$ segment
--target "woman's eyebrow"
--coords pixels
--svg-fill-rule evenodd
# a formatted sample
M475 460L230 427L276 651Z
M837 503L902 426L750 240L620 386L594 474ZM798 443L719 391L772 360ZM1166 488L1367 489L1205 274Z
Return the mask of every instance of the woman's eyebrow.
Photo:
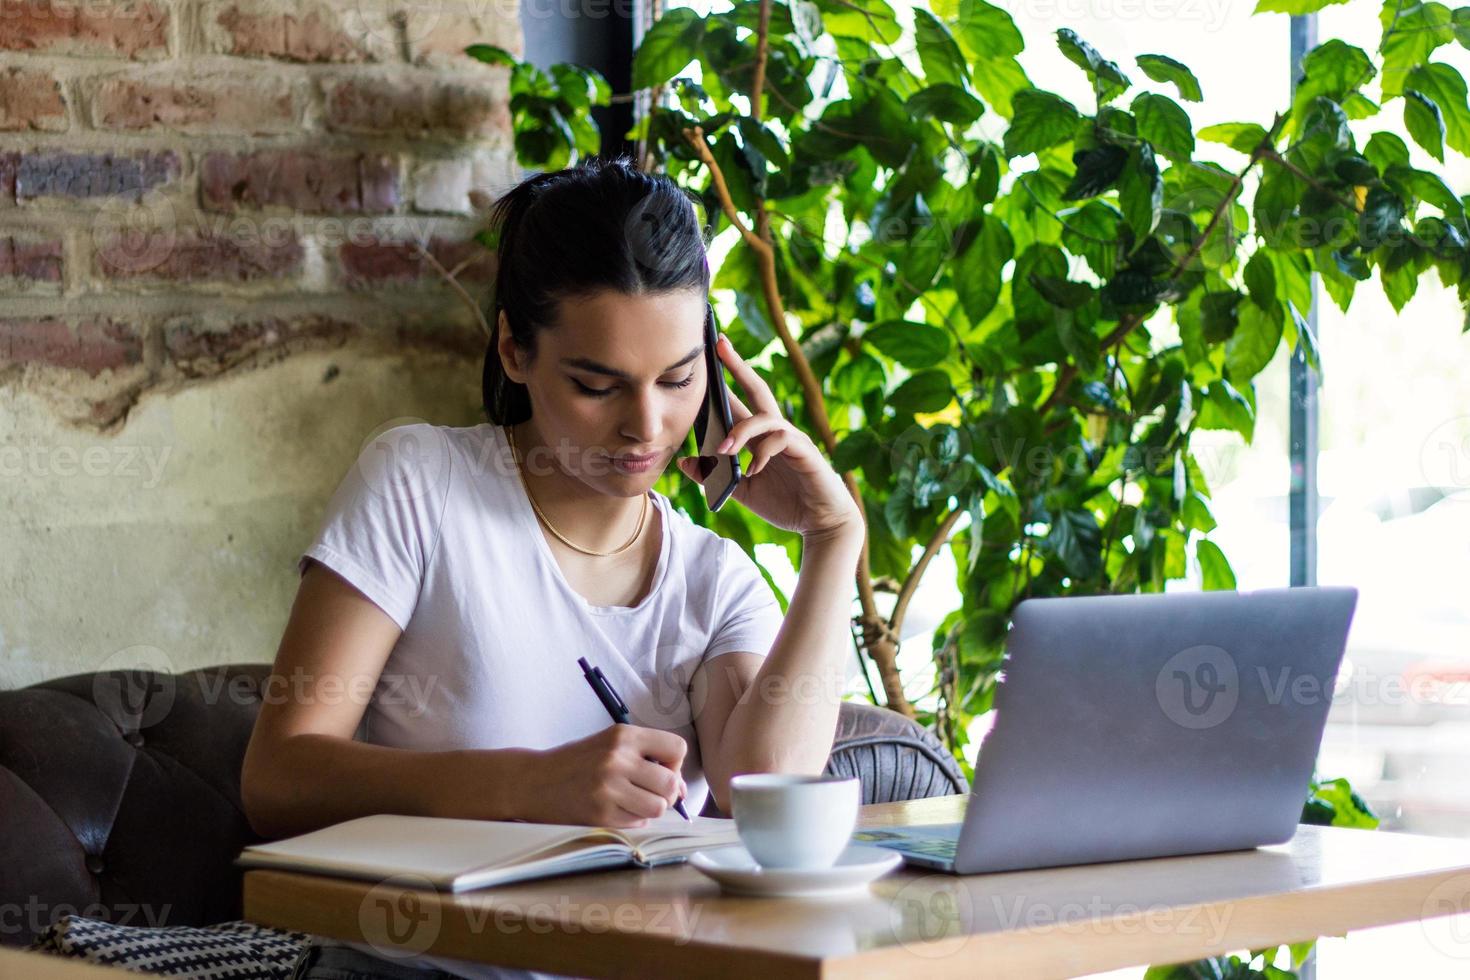
M588 358L576 357L578 358L561 358L560 363L566 366L579 368L590 372L626 380L633 380L632 375L620 370L600 363ZM664 369L660 374L669 372L690 362L700 355L704 347L702 342L678 361Z

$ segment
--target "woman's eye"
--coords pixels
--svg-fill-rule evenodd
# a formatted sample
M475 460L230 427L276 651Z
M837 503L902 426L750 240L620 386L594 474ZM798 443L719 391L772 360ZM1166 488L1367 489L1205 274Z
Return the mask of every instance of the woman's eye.
M604 397L611 394L614 389L604 389L592 388L573 378L573 383L581 393L591 397ZM695 376L692 372L690 376L679 382L663 382L665 386L671 388L685 388L693 383Z
M599 389L591 388L572 378L574 384L581 393L594 397L602 397L611 393L612 389Z

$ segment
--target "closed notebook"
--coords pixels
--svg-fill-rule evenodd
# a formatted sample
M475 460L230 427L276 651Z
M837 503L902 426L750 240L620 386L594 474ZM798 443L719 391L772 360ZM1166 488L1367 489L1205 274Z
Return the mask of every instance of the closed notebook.
M488 821L388 814L364 816L293 837L246 847L234 861L238 866L282 869L378 881L396 875L416 876L441 889L459 892L506 883L583 871L635 866L648 867L684 861L694 852L739 842L732 820L696 816L688 821L669 811L641 828L622 829L510 821Z

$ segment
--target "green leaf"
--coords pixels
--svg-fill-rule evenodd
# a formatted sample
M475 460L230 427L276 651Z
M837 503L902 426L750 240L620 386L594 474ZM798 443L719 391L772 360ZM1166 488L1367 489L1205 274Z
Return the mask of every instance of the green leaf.
M1363 152L1365 157L1381 171L1386 170L1394 164L1408 165L1410 161L1410 152L1403 140L1391 132L1377 132L1370 138Z
M1086 72L1094 82L1099 94L1099 105L1106 103L1128 88L1132 83L1115 63L1104 58L1089 44L1067 27L1056 31L1057 43L1064 56Z
M1143 54L1136 57L1136 62L1145 75L1154 81L1164 83L1173 83L1177 88L1180 98L1187 101L1198 102L1202 101L1202 91L1196 78L1184 64L1167 56L1155 54Z
M943 362L951 352L951 337L945 330L928 324L897 320L884 322L868 329L862 336L863 341L872 345L885 355L911 369L918 369L932 367Z
M1011 15L1002 8L981 0L961 0L954 32L956 38L973 58L1013 59L1024 50L1024 40Z
M1433 100L1415 90L1409 89L1404 92L1404 119L1406 128L1413 139L1439 161L1443 162L1445 126L1439 107Z
M902 37L903 31L891 7L882 0L815 0L821 12L822 25L827 32L835 37L851 37L873 44L893 45Z
M1198 133L1199 139L1229 146L1239 152L1249 154L1267 138L1267 131L1257 123L1221 123L1202 128Z
M1296 16L1312 13L1331 5L1349 2L1346 0L1259 0L1253 13L1279 12Z
M1364 829L1375 829L1380 823L1371 809L1353 789L1346 779L1339 778L1327 781L1314 781L1310 788L1310 793L1301 822Z
M1253 436L1255 413L1248 399L1226 380L1220 379L1210 384L1196 424L1200 429L1236 431L1249 443Z
M881 363L873 356L865 352L837 369L832 379L832 391L849 404L862 404L865 395L875 390L881 392L886 382L886 376Z
M1244 279L1251 298L1258 306L1267 309L1277 300L1276 291L1276 273L1274 265L1265 250L1257 250L1251 257L1245 268Z
M1104 144L1093 148L1077 151L1073 156L1077 169L1072 180L1062 194L1062 200L1069 201L1094 197L1112 187L1127 160L1128 152L1126 148L1113 144Z
M967 126L979 118L984 112L984 106L979 100L959 86L951 84L939 84L924 89L909 98L905 104L915 118L933 117L956 125Z
M954 394L949 377L945 372L937 370L920 372L906 380L888 397L888 403L902 415L942 411L953 400Z
M1442 116L1446 143L1460 153L1470 155L1470 108L1467 104L1467 85L1459 72L1447 64L1430 63L1411 70L1406 80L1406 87L1433 101Z
M1001 58L980 59L971 66L973 85L983 100L1001 116L1011 118L1014 112L1013 100L1018 93L1031 87L1031 82L1015 58Z
M464 49L466 54L475 59L486 64L513 67L520 63L518 59L504 49L496 46L485 44L473 44Z
M749 117L741 117L737 123L744 145L755 147L764 158L781 167L787 166L789 162L789 155L779 136L769 127L762 122Z
M1306 54L1303 60L1303 76L1297 87L1295 100L1296 105L1304 105L1315 97L1326 96L1341 104L1352 93L1374 78L1377 72L1369 55L1360 48L1334 38L1323 43Z
M689 7L674 7L663 14L644 35L634 58L632 84L635 89L649 88L667 82L698 57L700 44L705 31L705 20Z
M916 5L913 9L915 32L915 42L926 79L934 83L964 86L969 79L969 71L964 57L947 27L930 12Z
M1393 0L1384 4L1380 19L1385 29L1380 50L1383 70L1382 89L1385 98L1401 94L1404 90L1407 76L1410 70L1426 62L1436 47L1454 40L1451 11L1442 4L1435 2L1408 4L1406 0Z
M1070 102L1049 92L1032 88L1017 93L1013 100L1013 115L1011 124L1004 137L1004 147L1007 159L1043 150L1071 139L1081 116Z
M1226 368L1231 381L1238 386L1247 382L1267 366L1279 345L1283 328L1280 308L1273 311L1263 309L1250 299L1245 299L1238 308L1238 325L1226 345Z
M1014 255L1014 243L1011 233L1004 222L992 215L983 215L981 231L952 266L953 286L972 328L978 326L995 305L1000 295L1002 286L1001 271Z
M1156 151L1177 163L1187 162L1193 154L1194 140L1190 119L1184 109L1168 97L1151 93L1143 93L1132 102L1131 109L1137 122L1138 135L1151 143Z
M1118 183L1119 203L1125 221L1133 232L1135 243L1140 243L1149 237L1158 224L1162 213L1163 183L1151 149L1146 143L1132 147Z
M1382 242L1400 228L1405 214L1404 205L1393 192L1383 187L1373 187L1367 194L1362 212L1359 216L1359 243L1364 250L1376 249Z
M1196 554L1200 567L1202 579L1202 591L1224 590L1234 590L1236 586L1236 578L1229 562L1220 548L1213 542L1202 539L1197 544Z

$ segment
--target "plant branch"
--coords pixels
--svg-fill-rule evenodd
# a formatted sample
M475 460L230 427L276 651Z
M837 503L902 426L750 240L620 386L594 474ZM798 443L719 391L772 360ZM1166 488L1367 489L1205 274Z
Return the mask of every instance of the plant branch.
M708 170L723 213L741 235L742 239L755 253L768 313L800 384L809 417L829 458L835 453L837 442L827 414L820 383L816 378L804 353L788 327L776 275L775 252L770 242L746 225L735 206L722 172L706 144L702 127L696 126L682 129L685 139ZM897 668L897 636L887 629L878 612L871 577L868 540L865 534L859 557L856 580L862 612L859 619L864 631L865 647L879 669L887 706L911 718L916 714L902 687ZM842 473L843 482L866 521L866 514L861 491L852 471Z
M470 309L480 326L488 342L493 332L480 307L458 281L455 277L469 259L458 264L452 272L446 269L433 254L416 240L411 243L423 258L427 259L449 286Z

